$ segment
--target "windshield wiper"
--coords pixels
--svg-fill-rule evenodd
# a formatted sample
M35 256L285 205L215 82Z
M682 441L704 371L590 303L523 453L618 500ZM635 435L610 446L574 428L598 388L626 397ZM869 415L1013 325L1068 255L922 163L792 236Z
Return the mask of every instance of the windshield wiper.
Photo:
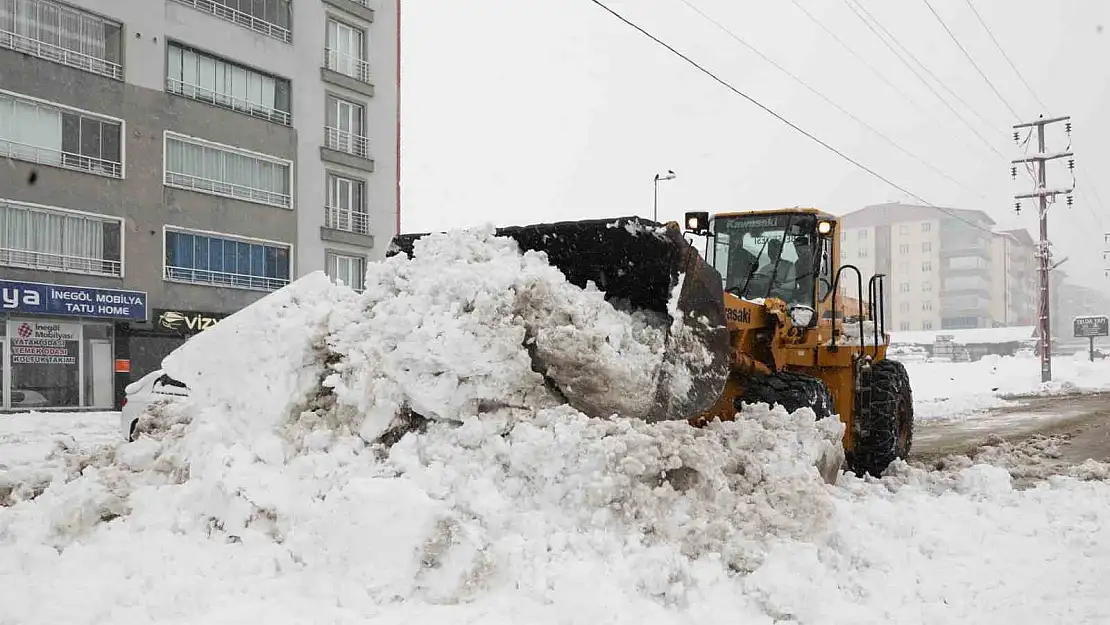
M764 297L766 298L770 297L771 292L774 288L777 276L777 268L782 257L787 237L790 231L790 227L793 219L794 213L789 213L780 244L780 249L778 257L775 260L772 270L766 293Z
M758 262L761 257L763 252L770 240L768 237L765 241L758 254L753 260L744 283L740 290L740 297L746 297L747 288L751 280L754 276L758 267Z

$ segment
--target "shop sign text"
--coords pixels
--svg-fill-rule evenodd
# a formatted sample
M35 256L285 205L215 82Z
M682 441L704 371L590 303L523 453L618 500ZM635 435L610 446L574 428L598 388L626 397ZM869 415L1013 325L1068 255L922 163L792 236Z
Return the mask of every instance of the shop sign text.
M0 310L10 313L73 316L114 319L132 321L147 321L147 292L85 287L0 280Z
M156 330L181 334L193 334L212 327L220 320L226 318L228 314L220 313L185 310L154 309L154 323Z

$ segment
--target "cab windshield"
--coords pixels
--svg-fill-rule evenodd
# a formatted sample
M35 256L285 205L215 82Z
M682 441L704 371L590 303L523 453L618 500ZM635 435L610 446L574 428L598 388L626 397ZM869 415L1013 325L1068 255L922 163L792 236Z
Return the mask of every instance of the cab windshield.
M811 214L781 213L716 218L713 227L716 236L713 265L723 277L725 290L741 298L750 299L777 297L792 305L802 304L814 307L814 275L818 257L816 250L816 216Z

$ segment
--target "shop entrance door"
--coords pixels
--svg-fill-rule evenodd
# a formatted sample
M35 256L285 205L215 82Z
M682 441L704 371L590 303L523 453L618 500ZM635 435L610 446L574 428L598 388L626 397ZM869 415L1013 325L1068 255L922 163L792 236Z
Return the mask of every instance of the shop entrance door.
M102 408L111 408L114 399L113 350L112 342L108 340L91 340L87 344L90 352L88 361L92 369L92 391L91 406Z

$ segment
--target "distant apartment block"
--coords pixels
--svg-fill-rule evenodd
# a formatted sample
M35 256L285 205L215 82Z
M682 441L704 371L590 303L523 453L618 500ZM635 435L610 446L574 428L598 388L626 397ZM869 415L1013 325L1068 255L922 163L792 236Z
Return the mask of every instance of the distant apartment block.
M994 231L995 222L982 211L890 203L871 206L843 215L841 259L859 266L865 275L881 273L886 275L886 309L888 326L892 331L961 329L1030 324L1036 294L1029 287L1034 252L1029 235L1024 230Z

